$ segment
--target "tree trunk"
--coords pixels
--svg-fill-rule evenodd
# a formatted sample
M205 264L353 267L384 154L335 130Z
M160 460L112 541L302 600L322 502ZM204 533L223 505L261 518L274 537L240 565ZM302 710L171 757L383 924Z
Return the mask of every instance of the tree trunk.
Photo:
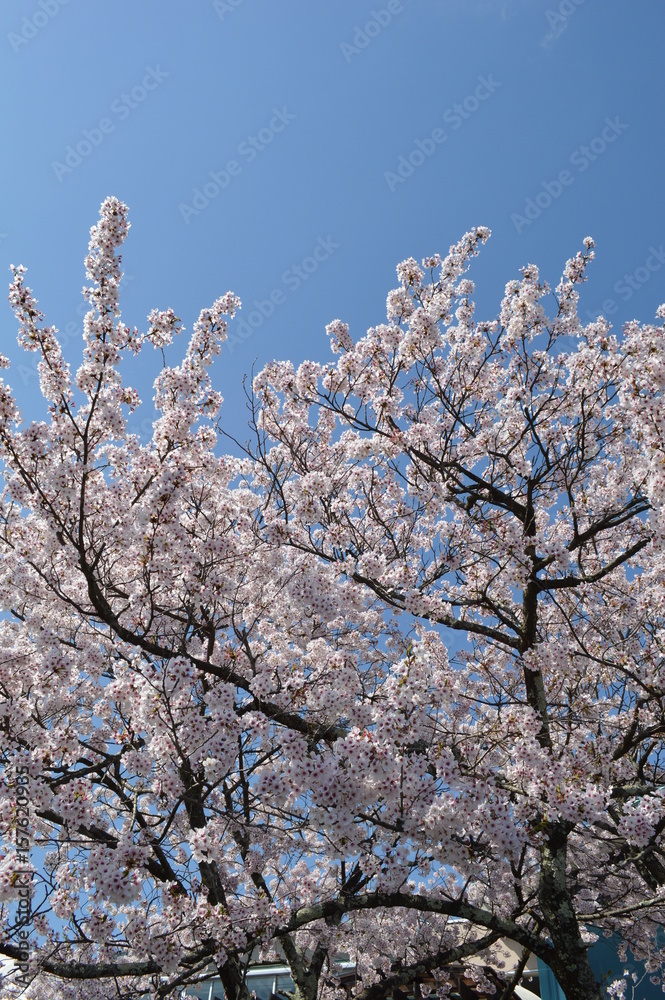
M247 986L245 974L245 966L234 959L228 959L225 963L218 965L218 971L223 987L226 1000L250 1000L250 994Z
M567 844L572 825L561 821L545 823L546 839L541 849L541 869L538 893L539 902L554 948L555 957L550 964L568 1000L603 1000L603 994L589 965L587 949L582 941L573 898L567 883ZM531 562L531 574L523 595L523 617L520 650L521 654L536 647L537 640L539 587L536 546L530 540L536 536L536 518L533 503L533 483L529 481L525 510L524 535L528 541L525 550ZM541 728L537 738L542 748L551 752L553 748L548 717L548 701L542 673L524 665L524 678L528 704L537 711L541 719Z
M567 961L552 963L552 967L557 979L565 994L566 1000L605 1000L606 996L603 989L596 979L588 963L586 950L574 965L569 965Z
M567 883L567 844L569 829L567 824L560 822L551 824L546 841L541 850L541 878L539 890L539 900L553 944L555 957L549 963L563 990L567 1000L603 1000L603 992L592 971L588 959L588 951L581 938L578 920L571 904L571 898Z
M327 953L327 948L323 945L319 944L311 955L308 961L288 934L282 934L279 939L291 971L291 975L294 982L294 989L292 995L295 1000L317 1000L320 976Z

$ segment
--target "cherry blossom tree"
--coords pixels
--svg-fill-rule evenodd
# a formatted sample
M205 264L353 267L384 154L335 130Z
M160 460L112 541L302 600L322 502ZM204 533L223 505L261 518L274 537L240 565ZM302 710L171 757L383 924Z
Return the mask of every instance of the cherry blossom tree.
M7 992L54 999L174 996L213 964L229 998L248 998L245 973L254 948L287 956L300 998L339 991L336 958L344 950L376 956L376 966L360 958L359 975L371 986L383 967L406 982L432 964L442 966L482 952L497 936L451 920L446 910L423 924L418 912L404 922L384 912L356 921L349 914L369 883L380 890L395 879L404 845L368 820L349 814L345 823L367 827L363 856L352 857L325 823L326 811L343 797L335 745L340 742L357 768L367 754L357 726L373 730L373 702L411 647L394 622L386 621L381 605L308 556L266 541L263 509L271 500L249 488L254 463L216 454L219 396L207 373L239 303L230 293L201 313L180 366L164 366L155 383L156 422L149 445L127 432L127 417L140 403L136 392L122 383L118 367L123 354L138 354L147 343L165 350L181 326L172 310L151 313L145 335L122 324L118 301L121 246L129 230L125 205L108 198L90 235L83 363L74 376L18 267L9 293L23 348L36 352L48 419L23 426L10 389L3 383L0 396L0 446L3 463L0 677L2 700L2 821L5 846L0 865L1 952L21 964ZM390 782L401 764L386 757L379 769ZM420 945L410 946L403 930L419 934ZM381 934L392 934L396 948L387 950Z
M388 295L386 320L355 342L341 320L328 325L335 364L271 364L255 378L256 487L271 499L264 537L315 559L402 620L413 644L377 694L383 704L375 722L335 747L347 797L365 795L355 810L402 845L401 864L388 894L367 892L361 906L411 907L428 912L458 912L475 927L507 935L551 965L570 1000L601 996L586 957L596 933L618 933L656 974L663 958L654 941L664 915L663 831L665 827L663 627L665 449L662 389L665 382L664 327L629 323L618 341L603 318L584 327L577 314L578 290L593 254L593 240L567 264L553 295L532 264L507 285L498 320L476 322L467 265L490 232L477 228L443 258L407 259L397 268L401 286ZM400 762L399 781L378 783L368 764L380 753ZM348 814L332 807L324 826L348 838ZM345 749L351 739L365 745L367 763L359 767ZM443 637L465 635L467 643L449 658ZM422 883L413 881L418 856ZM353 854L364 850L356 833Z
M218 394L209 373L239 302L230 292L201 313L179 366L163 365L154 383L157 418L147 445L127 430L140 397L120 379L119 362L149 344L163 353L182 326L173 310L151 312L145 334L124 324L119 311L120 248L128 232L127 207L108 198L89 241L83 362L74 376L18 267L9 293L23 348L37 353L47 419L24 426L9 386L0 385L0 450L3 466L0 587L1 784L0 953L21 963L8 994L51 1000L170 997L213 967L230 1000L249 1000L245 973L251 957L287 958L298 1000L345 998L340 955L352 958L357 997L378 1000L424 981L446 997L452 964L507 1000L515 984L501 967L503 938L550 964L571 1000L602 996L589 968L586 949L596 933L618 933L657 976L662 960L654 932L663 921L662 638L665 455L660 398L665 373L662 327L629 324L618 341L603 319L582 327L575 306L593 244L567 264L549 319L541 302L549 293L532 265L508 285L498 321L476 323L466 268L488 232L469 233L446 257L399 265L400 287L388 297L388 321L355 342L340 320L328 326L336 363L270 364L252 383L253 444L222 454Z

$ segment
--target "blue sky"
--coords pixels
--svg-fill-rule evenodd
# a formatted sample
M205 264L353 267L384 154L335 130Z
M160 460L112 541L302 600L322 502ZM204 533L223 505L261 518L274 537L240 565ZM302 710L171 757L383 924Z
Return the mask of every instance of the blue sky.
M41 307L66 336L65 353L75 369L80 355L81 291L88 234L104 196L114 195L129 203L132 227L125 251L124 321L144 327L150 309L172 307L190 329L200 310L229 288L242 298L244 323L217 361L213 380L224 396L223 423L234 436L246 436L242 375L272 359L329 358L325 324L337 317L349 322L354 337L385 318L385 295L396 283L394 265L406 257L443 253L471 227L487 224L494 234L473 267L480 316L495 316L505 284L531 261L553 285L587 234L597 240L597 255L581 306L590 316L604 309L616 327L634 317L650 322L665 293L662 95L665 91L662 51L665 7L656 0L358 0L328 2L257 0L112 0L4 0L0 12L0 72L4 91L0 269L9 282L9 263L24 263ZM33 361L16 347L14 318L5 304L0 349L16 363L9 377L27 419L42 416ZM127 376L149 403L160 356L146 350ZM187 343L181 337L171 357L175 361ZM150 418L150 405L132 427Z

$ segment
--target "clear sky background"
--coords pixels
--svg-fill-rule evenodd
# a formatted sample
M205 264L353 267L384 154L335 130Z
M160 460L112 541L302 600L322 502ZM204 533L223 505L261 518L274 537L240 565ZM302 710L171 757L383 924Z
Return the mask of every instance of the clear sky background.
M89 235L103 197L113 194L129 204L132 227L125 251L124 320L143 327L150 309L172 307L190 330L201 309L230 288L243 299L242 327L236 322L214 370L214 382L224 395L223 425L236 436L246 437L242 375L272 359L329 358L325 325L337 316L350 323L354 337L385 318L385 295L396 283L394 265L406 257L442 252L476 224L490 226L494 235L472 268L480 317L496 316L505 284L531 261L554 286L567 259L589 234L597 241L597 256L582 302L583 316L603 310L617 327L634 316L648 323L665 297L664 169L665 7L661 0L177 0L1 0L0 22L3 146L0 215L0 271L9 280L9 263L22 263L48 321L61 329L73 370L80 360L83 266ZM14 361L8 376L27 419L42 417L34 355L23 355L15 343L16 325L6 303L0 328L0 349ZM131 426L145 434L151 413L152 382L162 360L148 349L127 373L149 405ZM182 337L170 357L174 364L186 346Z

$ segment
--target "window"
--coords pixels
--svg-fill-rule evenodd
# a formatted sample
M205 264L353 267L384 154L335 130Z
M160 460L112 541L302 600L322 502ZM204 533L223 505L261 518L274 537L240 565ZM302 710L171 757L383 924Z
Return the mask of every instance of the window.
M281 990L291 992L294 987L293 981L283 965L273 969L255 968L247 973L247 987L250 993L255 991L257 1000L268 1000ZM221 982L217 977L194 986L187 987L181 996L195 1000L224 1000L224 994Z

